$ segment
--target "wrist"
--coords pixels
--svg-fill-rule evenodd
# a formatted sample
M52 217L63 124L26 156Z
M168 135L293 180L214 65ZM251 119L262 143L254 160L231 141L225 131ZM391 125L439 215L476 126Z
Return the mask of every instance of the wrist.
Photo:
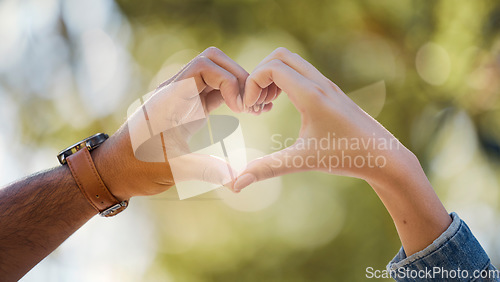
M403 146L397 150L391 151L384 156L386 161L384 166L377 169L370 174L364 179L373 187L379 187L385 189L398 189L398 187L405 186L410 182L427 182L427 179L424 173L417 157L409 150Z
M98 148L91 153L96 168L104 183L112 195L121 201L127 200L134 196L127 177L126 168L129 162L127 159L129 158L126 143L114 134Z

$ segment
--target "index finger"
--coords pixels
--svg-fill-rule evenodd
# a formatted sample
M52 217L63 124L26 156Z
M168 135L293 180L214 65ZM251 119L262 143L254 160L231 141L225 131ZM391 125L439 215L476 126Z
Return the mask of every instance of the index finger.
M200 59L207 58L221 68L233 75L236 79L238 83L238 91L225 93L224 100L230 109L237 112L241 112L243 108L242 98L245 87L245 82L248 76L248 72L218 48L214 47L209 47L193 59L181 69L178 73L168 80L159 85L158 89L173 82L190 76L188 70L192 70L192 68Z
M208 58L216 64L230 73L235 76L238 82L239 89L239 93L230 93L224 97L226 104L233 110L235 105L241 112L243 109L243 104L238 101L242 101L243 94L245 87L245 83L249 73L242 67L223 52L219 49L215 47L209 47L200 54L200 55Z
M324 87L328 86L331 81L327 78L309 62L296 53L294 53L283 47L279 47L270 54L260 62L256 69L265 64L275 59L279 59L280 60L294 69L305 77L313 81L317 84Z
M288 95L292 102L299 111L304 111L304 103L320 93L320 87L315 83L298 72L280 60L276 59L264 64L252 73L247 79L245 90L245 105L250 106L254 105L259 98L262 89L267 87L273 82Z

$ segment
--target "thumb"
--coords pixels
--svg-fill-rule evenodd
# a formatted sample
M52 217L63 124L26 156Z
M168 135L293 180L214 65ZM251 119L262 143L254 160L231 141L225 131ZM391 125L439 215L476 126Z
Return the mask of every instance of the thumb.
M220 158L214 156L202 154L191 153L189 154L170 159L169 158L170 167L171 167L175 182L179 182L193 180L203 181L224 186L233 181L237 174L237 172L227 162Z
M234 184L234 191L238 192L249 185L255 182L287 174L289 174L307 170L305 159L307 155L304 151L297 148L297 143L280 151L275 152L271 154L254 160L249 163L244 171L239 175Z

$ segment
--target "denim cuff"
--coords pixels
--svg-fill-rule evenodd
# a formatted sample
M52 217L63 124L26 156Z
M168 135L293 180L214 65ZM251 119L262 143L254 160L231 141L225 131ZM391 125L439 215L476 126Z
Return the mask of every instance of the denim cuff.
M418 281L427 280L420 277L416 279L403 274L416 273L424 274L428 272L433 273L433 279L446 280L443 276L434 275L438 270L442 274L450 275L462 274L461 277L455 277L453 281L479 281L482 279L474 279L473 273L491 268L489 258L464 221L460 219L456 213L450 213L453 221L446 231L441 234L434 242L423 250L407 257L402 247L398 253L387 266L387 271L391 273L392 278L398 281ZM468 273L466 278L464 273Z

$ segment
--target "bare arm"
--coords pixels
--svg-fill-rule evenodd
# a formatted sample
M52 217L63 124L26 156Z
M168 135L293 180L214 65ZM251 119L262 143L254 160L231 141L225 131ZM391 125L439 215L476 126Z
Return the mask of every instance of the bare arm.
M367 180L377 194L390 214L394 222L406 254L408 256L422 250L428 246L445 231L452 222L451 218L434 191L422 169L417 158L408 151L407 156L404 162L394 167L386 167L377 180Z
M245 105L251 107L261 99L262 89L273 83L286 92L288 96L301 115L302 124L298 139L292 146L251 162L234 184L234 189L238 191L256 181L285 174L310 170L318 170L334 174L356 177L366 180L374 189L391 215L406 253L410 255L423 249L435 240L451 223L451 219L432 188L415 156L381 125L362 110L340 90L337 86L301 57L283 48L279 48L266 58L265 58L248 78L245 91ZM325 139L333 140L328 148L320 148L313 144L320 144L320 140ZM339 159L350 158L351 162L339 164ZM337 143L338 138L344 138L348 143ZM383 149L383 143L394 145L390 148ZM365 148L362 143L375 142ZM351 146L352 142L357 142L360 146ZM291 159L302 160L290 163ZM379 163L372 162L379 157Z
M14 183L0 190L0 281L14 281L20 278L41 260L55 249L74 232L97 213L80 191L68 167L62 166L29 177ZM240 91L244 86L248 73L218 49L208 48L188 64L176 75L161 86L146 103L147 107L154 110L148 111L149 119L164 117L164 123L171 119L167 114L176 115L180 105L172 104L171 100L178 101L176 91L161 91L171 83L192 78L196 85L203 109L208 113L225 102L234 111L238 112L242 110ZM136 196L153 195L163 192L174 184L172 173L168 162L142 162L136 159L132 148L129 129L127 123L91 154L94 164L104 183L112 194L120 201ZM209 181L220 181L227 173L227 164L220 160L200 157L186 160L187 172L183 180L195 179ZM268 105L263 111L269 110L272 105ZM161 145L159 154L163 155ZM168 112L169 107L175 112ZM138 128L139 133L145 130ZM183 116L189 115L183 112Z
M16 182L0 190L0 276L7 281L15 281L19 279L37 263L50 253L75 231L96 214L95 211L80 192L68 168L64 166L45 171Z

